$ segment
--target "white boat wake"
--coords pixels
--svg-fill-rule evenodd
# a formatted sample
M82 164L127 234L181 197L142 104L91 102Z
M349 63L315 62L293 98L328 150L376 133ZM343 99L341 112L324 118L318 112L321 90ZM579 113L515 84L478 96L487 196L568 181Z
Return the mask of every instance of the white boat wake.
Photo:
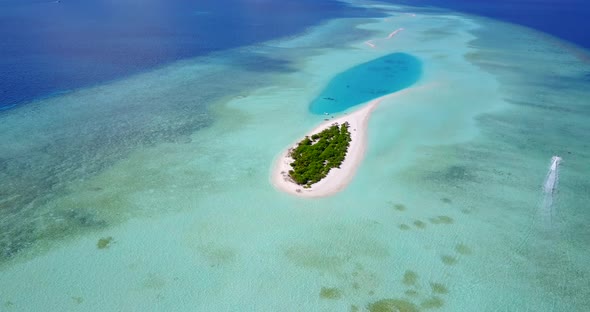
M552 156L551 163L545 181L543 185L543 193L544 193L542 206L541 207L540 213L544 221L547 226L551 226L552 222L553 212L553 207L555 196L557 190L559 179L559 166L562 160L562 158L558 156Z
M387 40L390 40L402 31L405 29L403 28L399 28L389 33L389 35L385 38L383 39ZM377 47L377 43L376 45L375 40L382 40L380 39L371 39L373 40L368 40L363 43L365 44L372 48L376 48Z

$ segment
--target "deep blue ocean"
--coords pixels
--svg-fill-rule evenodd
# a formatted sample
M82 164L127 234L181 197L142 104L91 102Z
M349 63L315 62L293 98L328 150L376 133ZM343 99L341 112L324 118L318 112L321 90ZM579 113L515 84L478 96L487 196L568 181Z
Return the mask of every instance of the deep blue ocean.
M175 61L285 36L293 35L324 20L336 17L361 17L368 16L364 10L349 7L334 0L207 0L203 1L179 0L168 1L160 0L0 0L0 109L9 107L41 97L123 77Z
M470 0L386 0L386 2L403 4L415 6L433 6L492 18L522 25L542 31L590 50L590 35L587 30L590 23L590 2L583 0Z
M54 94L119 78L167 64L174 61L284 36L293 35L324 20L339 17L365 17L369 13L332 0L212 0L199 1L179 0L172 1L154 0L90 0L84 1L62 0L0 0L0 110ZM386 2L423 6L436 6L491 17L525 25L554 35L586 48L590 48L590 36L584 27L590 17L590 5L581 0L498 0L494 1L456 0L390 0Z

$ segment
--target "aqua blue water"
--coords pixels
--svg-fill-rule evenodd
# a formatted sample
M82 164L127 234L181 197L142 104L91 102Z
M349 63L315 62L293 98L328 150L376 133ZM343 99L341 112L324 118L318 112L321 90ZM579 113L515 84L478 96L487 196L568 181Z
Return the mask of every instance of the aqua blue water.
M54 3L8 1L0 3L0 32L10 40L0 41L1 53L12 53L0 75L3 82L18 86L18 48L32 43L18 34L44 32L77 22L97 27L136 25L136 33L127 28L113 29L105 42L129 44L127 51L104 45L94 55L92 51L105 43L71 28L72 47L88 52L88 61L100 70L121 58L121 66L137 62L140 74L124 73L112 82L96 83L0 112L0 311L366 311L586 311L590 305L589 184L590 98L588 53L525 27L457 13L452 10L380 5L359 1L351 16L387 14L383 18L332 19L328 9L333 2L301 2L253 0L211 2L212 10L227 9L222 15L241 21L213 20L209 29L184 29L175 3L143 2L76 2L67 20L60 20L48 7ZM287 146L316 127L323 118L311 110L311 105L328 105L321 96L349 95L334 110L377 96L382 91L362 89L383 83L372 78L386 76L388 90L397 82L376 69L390 65L380 61L383 56L419 60L421 74L416 84L383 100L369 118L366 153L351 183L332 197L311 199L290 196L274 189L268 178L275 159ZM326 22L289 37L243 46L170 63L142 63L140 47L167 55L181 42L165 38L201 31L211 37L226 33L225 44L241 31L249 32L246 20L301 21L296 15L317 14ZM23 52L23 61L38 51L38 62L22 69L30 72L28 87L45 86L45 80L35 80L35 70L52 72L77 64L76 54L68 54L72 59L46 58L48 48L68 43L66 39L41 41ZM525 15L527 6L535 19L557 18L549 1L518 1L516 13ZM557 186L548 204L542 187L553 155L562 156ZM478 7L510 14L508 1L490 2ZM33 7L42 25L22 23ZM437 2L441 5L459 3L467 7L485 2ZM352 92L344 88L349 80L360 86ZM405 30L390 40L387 35L402 26ZM175 25L169 32L157 32L166 24ZM91 70L77 73L80 78L96 74ZM142 4L149 13L133 15ZM194 14L203 18L208 11L198 9ZM142 64L160 68L146 71ZM247 29L233 29L228 25L241 25Z
M393 53L353 67L335 76L314 100L310 104L309 110L315 114L336 113L385 95L401 90L410 86L416 82L420 77L422 69L420 61L412 55L405 53Z

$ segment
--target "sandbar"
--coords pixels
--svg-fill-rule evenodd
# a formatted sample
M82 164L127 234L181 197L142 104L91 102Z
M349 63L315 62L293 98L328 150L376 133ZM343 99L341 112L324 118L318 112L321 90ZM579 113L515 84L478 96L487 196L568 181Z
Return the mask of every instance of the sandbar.
M294 195L304 197L323 197L332 195L344 189L352 179L365 154L367 145L367 131L369 119L372 112L379 104L385 96L368 102L356 111L347 113L337 118L330 119L322 123L307 134L305 136L311 136L322 131L335 123L339 125L348 122L351 135L351 141L345 159L339 168L332 168L326 177L314 184L309 188L305 188L301 185L296 184L291 178L288 173L292 168L290 164L294 161L289 155L289 151L297 146L299 140L291 145L277 157L271 172L271 181L274 187L281 191Z

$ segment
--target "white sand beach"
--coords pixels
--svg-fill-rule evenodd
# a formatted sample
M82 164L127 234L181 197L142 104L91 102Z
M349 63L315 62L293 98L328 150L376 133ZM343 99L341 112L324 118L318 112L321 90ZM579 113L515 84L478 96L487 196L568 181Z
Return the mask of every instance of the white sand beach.
M271 182L279 190L295 195L305 197L322 197L332 195L344 189L352 179L365 154L366 146L368 121L373 110L377 107L384 97L380 97L365 104L359 109L351 113L347 113L340 117L327 120L305 135L310 136L320 132L335 123L340 124L348 122L351 135L351 141L345 159L340 167L331 169L329 173L325 178L306 189L302 186L295 183L290 177L288 173L292 168L290 164L293 160L288 154L290 149L296 147L298 141L291 145L284 151L280 155L275 162L271 174Z

